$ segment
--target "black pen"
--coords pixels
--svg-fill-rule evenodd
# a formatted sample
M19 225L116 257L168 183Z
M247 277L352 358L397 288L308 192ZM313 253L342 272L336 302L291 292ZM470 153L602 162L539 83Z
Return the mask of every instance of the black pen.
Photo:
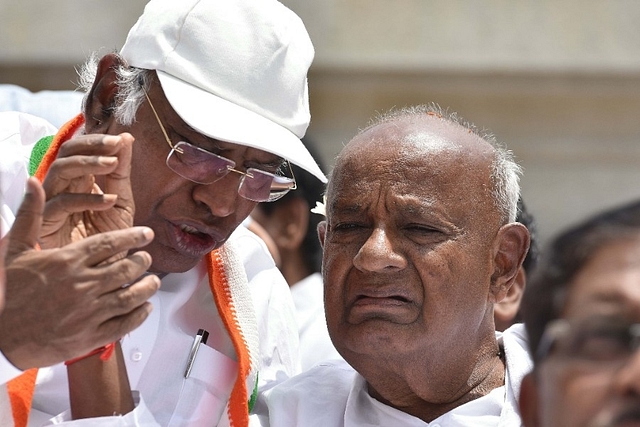
M200 344L206 344L208 337L209 333L203 329L199 329L194 339L192 346L190 350L188 359L186 367L184 374L184 378L188 378L189 376L195 360Z

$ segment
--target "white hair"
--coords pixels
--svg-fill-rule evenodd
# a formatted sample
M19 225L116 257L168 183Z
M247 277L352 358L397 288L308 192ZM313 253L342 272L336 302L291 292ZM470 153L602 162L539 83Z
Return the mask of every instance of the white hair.
M150 70L127 66L124 61L115 69L116 75L116 82L118 87L113 114L119 123L126 126L130 126L135 122L137 110L144 99L143 87L149 89ZM89 93L96 77L99 59L97 53L93 53L78 70L79 80L78 86L87 94Z
M406 107L392 110L374 117L367 127L359 131L358 135L373 127L406 117L414 117L426 115L433 116L457 125L463 127L491 145L494 149L494 157L491 167L491 179L493 186L492 192L496 206L501 211L501 218L504 223L516 221L518 210L517 204L520 194L519 180L522 173L522 167L516 163L513 153L502 144L498 142L493 134L485 129L480 130L474 125L459 117L457 113L444 110L436 103L426 104Z

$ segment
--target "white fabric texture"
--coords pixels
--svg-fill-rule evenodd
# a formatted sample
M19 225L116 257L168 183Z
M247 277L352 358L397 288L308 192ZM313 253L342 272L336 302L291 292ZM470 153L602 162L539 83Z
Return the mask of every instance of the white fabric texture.
M323 289L322 277L320 273L314 273L290 287L296 311L300 344L300 355L302 372L307 370L320 362L335 359L341 359L340 355L332 344L327 327L324 308Z
M504 345L506 361L506 376L505 385L495 389L487 395L460 406L428 423L382 403L371 397L367 391L366 380L344 361L335 361L321 364L310 370L277 386L266 394L268 413L259 414L262 427L323 427L327 426L338 427L386 426L405 427L517 427L521 425L517 402L522 377L533 367L528 353L523 325L517 324L508 329L504 333L496 332L497 340Z
M26 181L28 177L28 166L33 144L43 137L54 134L57 130L54 126L44 119L28 114L17 112L0 112L0 143L3 151L0 157L0 205L1 229L3 235L7 232L14 219L14 215L22 201Z
M197 426L228 425L226 403L236 376L235 350L219 316L212 297L206 272L206 265L204 261L188 272L168 275L163 278L161 288L150 300L155 309L140 327L123 338L122 347L132 388L140 393L140 403L133 412L123 417L108 417L67 422L73 426L118 425L126 426L147 425ZM251 304L257 324L257 331L259 351L257 365L261 365L259 376L259 399L262 392L299 372L298 341L293 304L288 287L261 240L243 227L239 227L228 240L243 267L248 281ZM69 401L66 368L62 364L39 370L29 426L36 426L68 420ZM25 162L24 153L31 152L25 145L26 137L16 138L26 121L40 122L31 117L22 114L19 121L0 114L0 130L14 136L11 140L0 132L0 140L12 145L3 150L0 163L0 178L4 184L6 175L23 171L17 166ZM206 329L210 335L206 346L201 346L189 378L183 379L187 356L198 328ZM21 373L4 358L0 356L0 380L3 386L0 390L0 407L5 407L7 398L5 383ZM21 200L27 175L20 175L22 182L9 188L6 200ZM15 203L2 211L2 219L10 225L14 221ZM39 132L33 132L37 140L41 136ZM23 144L19 151L16 144Z
M21 86L10 84L0 84L0 111L4 112L13 111L17 111L27 113L44 119L51 123L53 126L60 127L81 110L82 100L84 96L83 92L67 90L46 90L37 92L33 92Z

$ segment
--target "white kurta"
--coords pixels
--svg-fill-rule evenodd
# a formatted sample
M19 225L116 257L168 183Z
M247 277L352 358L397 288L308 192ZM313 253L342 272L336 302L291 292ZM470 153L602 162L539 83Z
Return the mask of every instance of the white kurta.
M494 390L487 395L460 406L428 423L380 402L369 395L365 379L343 361L323 363L308 371L277 386L266 394L268 413L260 416L263 427L355 427L368 426L420 427L517 427L521 425L517 402L522 377L533 367L528 353L523 325L519 324L502 333L496 332L498 340L504 347L507 365L505 385Z
M290 287L296 312L300 345L300 357L303 372L320 362L335 359L341 359L341 357L331 342L327 327L324 308L322 277L320 273L314 273Z
M168 275L163 278L161 288L150 300L154 308L151 314L139 328L123 338L122 347L132 388L139 392L141 402L133 412L124 417L107 417L100 420L107 425L179 425L190 426L227 424L225 407L236 376L235 351L216 309L209 287L205 262L201 263L188 272ZM259 383L259 397L267 389L299 372L298 341L294 310L289 288L261 240L243 227L239 227L229 239L229 243L242 248L239 253L245 268L258 325L260 358ZM69 406L66 368L62 365L39 369L29 425L34 426L67 420ZM5 144L13 144L10 149L4 151L0 165L0 178L4 184L9 173L19 171L29 150L17 147L28 145L24 134L22 140L14 131L13 138L5 138ZM188 379L183 378L189 352L196 333L201 327L210 333L206 346L201 346ZM10 225L23 191L26 175L22 174L22 184L10 187L20 191L19 198L13 190L6 199L18 202L3 203L2 219ZM0 355L0 383L4 384L21 373ZM73 425L97 425L97 420L74 420ZM41 126L29 136L39 140L38 134L52 129ZM0 124L5 119L16 119L0 113ZM13 124L24 124L24 115ZM6 398L6 392L2 392L1 400Z

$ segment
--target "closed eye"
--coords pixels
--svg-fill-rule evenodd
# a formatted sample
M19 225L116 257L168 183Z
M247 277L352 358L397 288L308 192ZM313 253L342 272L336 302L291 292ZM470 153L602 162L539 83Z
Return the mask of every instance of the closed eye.
M365 227L365 224L353 222L342 222L335 224L332 228L336 231L348 231L352 230L361 229Z
M424 232L439 232L441 231L433 227L422 224L408 224L405 228L405 229L413 231Z
M408 224L403 227L403 232L406 238L420 245L430 245L442 242L451 238L451 234L443 229L424 224L416 223Z
M439 234L443 234L443 230L428 225L422 224L409 224L404 227L404 229L406 232L412 235L425 236L430 235L428 236L433 236Z

